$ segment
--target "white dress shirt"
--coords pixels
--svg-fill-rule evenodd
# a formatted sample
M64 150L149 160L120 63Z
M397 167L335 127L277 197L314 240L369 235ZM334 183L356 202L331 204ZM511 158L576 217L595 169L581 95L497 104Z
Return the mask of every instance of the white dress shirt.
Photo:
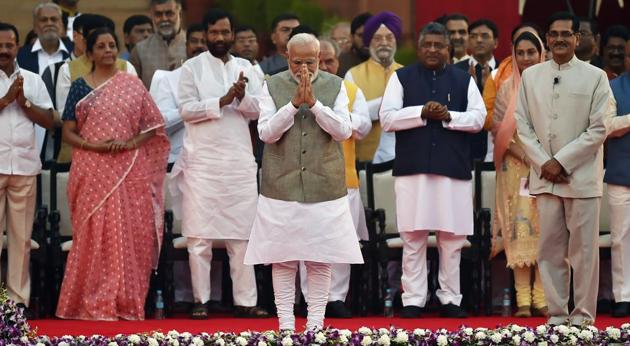
M175 162L179 155L182 147L185 133L185 127L179 111L178 87L181 74L181 67L172 71L158 70L153 75L150 88L150 92L165 121L165 127L171 146L168 162L171 163Z
M39 74L43 74L44 70L50 65L64 60L62 52L70 53L69 51L60 38L59 41L59 45L56 51L51 54L47 53L43 48L39 39L37 39L32 47L31 52L37 52L38 56Z
M351 112L350 111L352 125L353 135L352 135L355 140L360 140L364 138L370 131L372 127L372 121L370 117L368 103L361 89L357 87L357 90Z
M26 115L23 109L14 101L0 112L0 163L0 174L29 176L36 175L41 171L41 165L38 148L36 142L35 125ZM19 74L24 78L24 95L34 105L44 109L52 109L52 103L44 83L39 75L23 69L16 70L10 77L0 70L0 95L5 95Z

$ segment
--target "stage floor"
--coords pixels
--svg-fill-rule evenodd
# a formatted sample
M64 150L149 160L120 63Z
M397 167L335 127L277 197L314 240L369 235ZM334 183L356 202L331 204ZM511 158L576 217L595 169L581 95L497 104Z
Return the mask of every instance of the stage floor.
M201 321L182 318L175 318L160 320L101 322L51 319L28 321L32 328L37 328L37 335L59 336L68 335L84 335L88 336L96 334L107 336L113 336L117 334L132 334L156 331L167 332L171 330L194 333L224 331L222 332L259 331L274 330L278 328L277 318L259 319L239 319L229 316L211 315L209 319ZM500 325L514 324L533 327L546 323L544 318L518 318L494 316L486 317L470 317L466 319L452 319L429 316L418 319L387 318L378 316L371 317L357 317L350 319L326 319L325 324L334 328L355 330L363 326L379 328L393 326L400 328L411 329L419 328L436 330L442 328L453 330L457 329L461 326L494 328ZM597 316L596 327L603 328L610 326L619 327L624 323L630 322L629 318L613 318L607 315ZM299 317L296 322L298 329L305 324L305 319Z

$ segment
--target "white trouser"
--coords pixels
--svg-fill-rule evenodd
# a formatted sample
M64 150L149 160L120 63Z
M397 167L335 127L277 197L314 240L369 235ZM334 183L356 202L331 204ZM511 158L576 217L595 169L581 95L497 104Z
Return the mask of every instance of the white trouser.
M244 264L244 257L247 246L247 240L224 240L229 259L230 275L233 283L232 287L233 291L234 305L250 307L256 305L257 301L257 290L254 270L253 266ZM212 239L191 238L187 238L187 242L194 300L198 303L205 303L210 300L211 292L211 281L210 277L212 257Z
M186 261L178 260L173 262L174 276L174 293L176 302L193 302L193 297L191 277L189 263ZM222 281L223 267L221 261L213 261L211 268L211 291L210 300L215 301L221 301L222 297Z
M308 303L308 310L306 330L322 329L330 285L331 271L331 264L307 261L305 262L307 276L308 296L306 299ZM286 329L295 330L295 318L294 314L295 288L296 273L298 268L298 261L288 261L290 262L273 263L272 274L276 308L279 321L279 329L282 330Z
M403 289L402 298L404 306L412 305L422 307L426 305L428 287L427 280L427 263L426 258L428 231L400 232L403 245L402 276L401 280ZM436 290L436 295L442 304L449 304L460 305L462 298L460 291L460 266L461 250L466 240L466 236L440 231L437 235L437 243L439 255L439 273L438 278L440 289Z
M335 263L331 265L331 280L328 301L330 302L337 301L341 301L345 302L346 297L348 293L351 273L351 264ZM305 300L308 296L308 293L306 269L304 262L300 262L299 266L300 282L300 287Z
M610 214L610 218L611 238L612 242L611 249L611 261L613 288L613 294L616 302L630 302L630 187L617 185L608 184L608 199Z

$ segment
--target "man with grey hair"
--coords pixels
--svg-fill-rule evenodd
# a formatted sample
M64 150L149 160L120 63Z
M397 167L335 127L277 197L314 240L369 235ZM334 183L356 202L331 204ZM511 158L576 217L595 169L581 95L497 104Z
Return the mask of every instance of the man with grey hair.
M262 168L261 195L245 258L245 264L272 263L272 276L280 330L295 330L295 319L293 311L295 296L295 280L299 262L304 261L307 270L308 302L307 330L322 329L330 284L332 263L363 263L350 211L345 180L343 151L340 142L352 136L352 125L349 112L347 91L340 77L318 70L320 47L317 37L303 32L290 39L287 46L289 69L268 78L259 99L260 113L258 128L260 137L265 143Z
M472 198L461 198L472 195L470 152L471 134L481 131L485 120L486 110L480 93L474 81L469 74L448 64L450 42L447 29L440 23L429 23L422 29L418 43L418 63L397 70L388 81L380 111L380 120L384 131L396 133L396 155L393 168L395 187L398 230L403 242L403 253L402 298L404 307L401 314L402 318L415 318L419 316L427 298L427 277L426 250L429 231L436 230L439 255L439 286L436 295L441 303L441 315L445 317L465 318L466 313L460 306L462 299L460 292L460 266L461 250L466 242L466 235L473 235L473 213ZM426 196L437 196L430 205L426 203Z
M344 53L349 52L352 46L352 41L351 28L350 23L346 22L339 22L332 27L330 31L330 39L334 41L339 47L340 53Z
M357 159L361 161L371 161L378 163L394 160L394 152L395 140L393 134L382 133L381 126L378 121L378 113L386 82L393 73L403 66L394 61L397 44L402 32L402 21L396 14L389 12L381 12L368 19L364 26L363 39L365 46L369 47L370 59L350 69L345 75L345 79L352 81L364 92L369 106L369 112L372 122L372 131L362 140L357 142L356 149Z
M33 10L33 29L37 36L37 40L31 45L24 45L19 51L17 57L18 64L22 68L41 75L47 66L68 59L73 49L72 42L66 38L62 39L60 32L62 28L62 10L57 4L49 2L45 2L37 5Z
M171 71L181 66L186 59L186 35L184 30L181 30L181 0L150 0L150 7L151 17L156 31L146 39L138 43L133 49L130 55L129 61L133 64L139 76L147 88L150 87L152 76L156 70L166 70Z

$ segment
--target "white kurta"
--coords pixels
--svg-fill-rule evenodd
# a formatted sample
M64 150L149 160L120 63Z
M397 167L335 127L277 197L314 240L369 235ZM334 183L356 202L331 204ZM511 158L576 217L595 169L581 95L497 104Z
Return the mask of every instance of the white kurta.
M473 220L472 181L455 179L445 176L429 174L417 174L413 175L395 177L395 188L397 212L397 225L399 232L407 232L419 230L432 230L449 232L459 235L473 235ZM425 126L427 121L421 118L422 106L403 107L403 89L396 73L389 80L384 95L380 113L381 124L384 130L390 132ZM468 89L468 100L466 112L449 111L452 119L449 123L443 122L443 127L451 130L475 133L482 129L486 114L486 110L480 92L471 77Z
M249 120L258 118L259 110L255 95L260 92L261 83L247 60L232 57L225 63L206 52L185 62L181 69L179 89L180 113L186 128L182 151L172 170L173 178L170 185L176 216L182 217L182 232L184 236L207 239L248 239L256 211L257 189L256 177L257 167L254 159L248 126ZM245 96L241 102L237 99L220 109L219 101L238 78L241 70L249 80ZM181 208L177 207L181 199Z
M305 203L272 199L261 195L258 202L258 208L245 258L245 264L275 263L291 261L309 261L325 263L363 263L356 233L351 215L347 195L334 200L316 203ZM260 115L258 126L260 137L265 143L275 143L294 125L294 117L298 110L290 102L278 110L265 84L260 100ZM323 105L318 101L311 109L319 126L337 141L343 141L352 135L352 126L348 110L348 97L343 83L332 109Z
M150 88L150 93L163 116L165 123L165 129L171 145L168 162L173 164L178 157L182 149L185 132L185 126L179 111L179 104L178 91L181 74L181 67L172 71L160 70L156 70L152 78Z

